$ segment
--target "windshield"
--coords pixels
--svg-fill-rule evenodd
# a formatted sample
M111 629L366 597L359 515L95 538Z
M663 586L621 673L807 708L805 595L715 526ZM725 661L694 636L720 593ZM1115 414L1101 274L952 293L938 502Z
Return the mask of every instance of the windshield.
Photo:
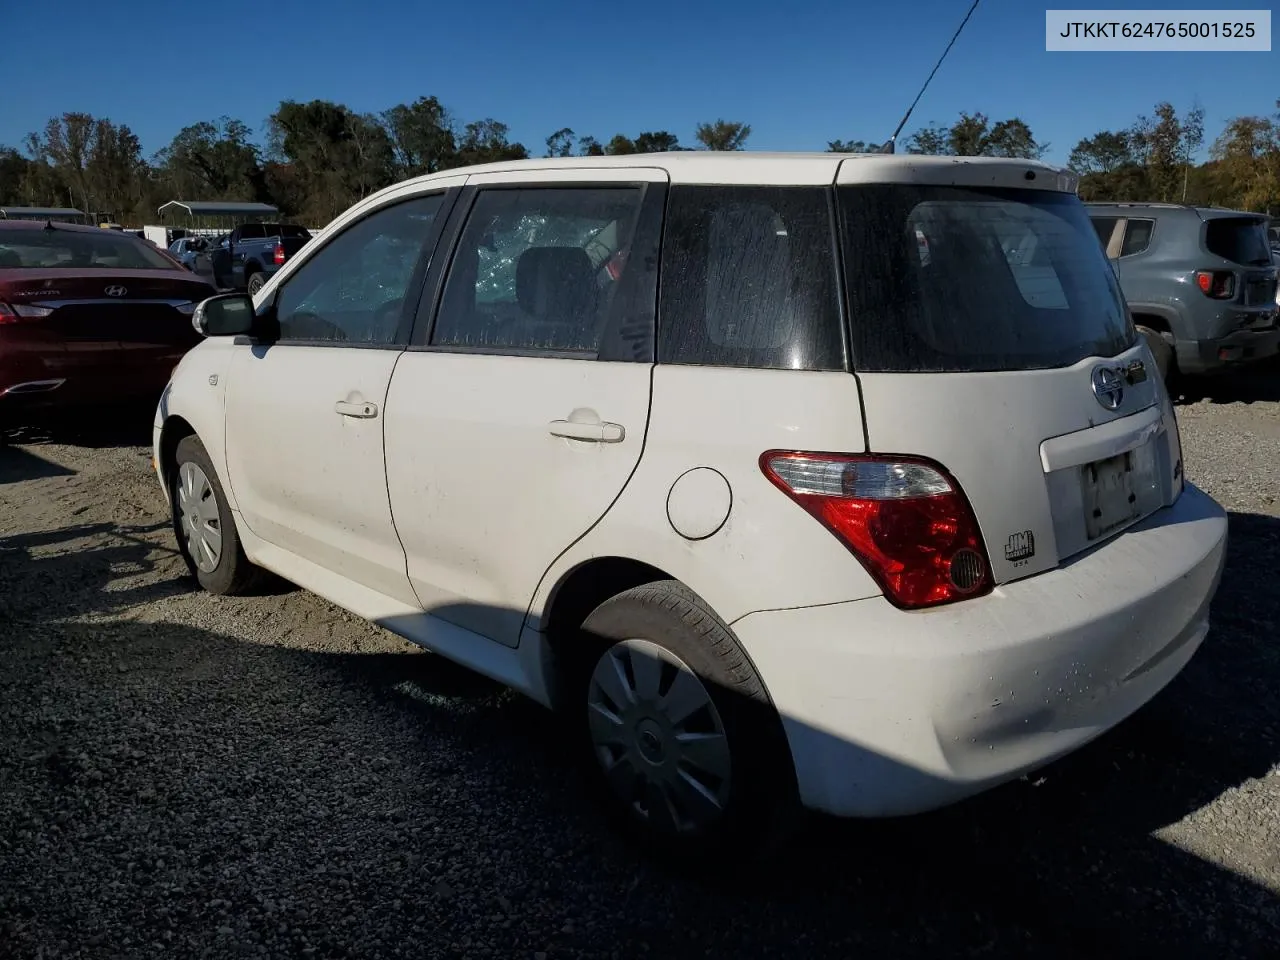
M0 268L92 268L173 270L176 265L150 243L130 236L103 230L97 232L56 229L28 230L0 232Z
M839 188L855 366L866 372L939 372L1043 369L1069 365L1091 356L1114 356L1131 346L1136 336L1118 285L1083 205L1075 195L1046 191L891 185Z
M1256 266L1271 265L1272 257L1267 240L1264 221L1254 218L1218 218L1209 220L1206 225L1205 246L1209 252L1239 265Z

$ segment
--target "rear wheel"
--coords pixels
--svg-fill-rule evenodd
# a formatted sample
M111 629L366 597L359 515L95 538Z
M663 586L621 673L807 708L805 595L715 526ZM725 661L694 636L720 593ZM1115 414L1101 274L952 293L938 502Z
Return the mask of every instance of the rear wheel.
M210 458L199 439L192 434L179 441L170 478L172 521L180 552L191 573L206 591L220 595L232 595L246 592L260 581L262 571L250 562L244 552L223 491Z
M1168 384L1171 380L1176 366L1174 356L1173 339L1171 333L1158 330L1146 325L1138 324L1136 328L1146 341L1155 359L1161 378Z
M626 832L666 860L705 867L768 855L791 825L798 806L792 765L781 724L759 677L726 625L691 591L676 581L662 581L631 589L602 603L582 626L590 646L577 687L582 698L591 776L604 804Z
M260 272L255 272L249 275L246 285L247 292L250 296L254 296L265 284L265 279Z

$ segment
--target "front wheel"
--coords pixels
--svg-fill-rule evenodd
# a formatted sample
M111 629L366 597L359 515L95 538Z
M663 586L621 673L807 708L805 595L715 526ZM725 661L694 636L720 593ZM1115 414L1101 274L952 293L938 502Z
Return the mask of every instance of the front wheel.
M262 570L250 562L244 552L224 493L209 455L198 438L192 435L183 438L177 445L174 468L169 481L173 528L178 542L179 550L191 573L206 591L219 595L233 595L246 592L260 581Z
M629 590L599 605L582 626L590 650L580 687L591 774L603 801L623 829L664 859L702 867L754 859L771 852L790 827L797 807L793 766L780 721L756 672L730 631L696 594L674 581L661 581Z

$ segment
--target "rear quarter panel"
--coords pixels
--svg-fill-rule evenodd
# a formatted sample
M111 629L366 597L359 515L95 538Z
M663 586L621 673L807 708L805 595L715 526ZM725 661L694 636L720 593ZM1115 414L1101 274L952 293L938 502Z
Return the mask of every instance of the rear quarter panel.
M635 559L659 568L693 589L728 623L755 611L831 603L879 595L880 589L844 545L766 478L758 465L761 453L776 449L861 453L865 447L857 380L851 374L660 365L655 367L650 420L641 461L626 488L603 519L551 564L533 600L530 625L536 628L558 585L574 569L594 557L614 556ZM687 471L709 466L725 478L732 494L728 514L717 531L701 539L688 539L674 530L669 514L672 487Z

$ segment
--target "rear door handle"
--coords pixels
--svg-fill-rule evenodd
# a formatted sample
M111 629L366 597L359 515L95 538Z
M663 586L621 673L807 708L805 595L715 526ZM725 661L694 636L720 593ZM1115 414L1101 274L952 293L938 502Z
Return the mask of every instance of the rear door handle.
M554 420L548 426L549 432L554 436L584 441L611 443L621 442L626 434L622 425L607 422L585 423L566 420Z
M355 418L373 418L377 416L378 410L377 405L369 402L338 401L334 408L336 413L343 416Z

